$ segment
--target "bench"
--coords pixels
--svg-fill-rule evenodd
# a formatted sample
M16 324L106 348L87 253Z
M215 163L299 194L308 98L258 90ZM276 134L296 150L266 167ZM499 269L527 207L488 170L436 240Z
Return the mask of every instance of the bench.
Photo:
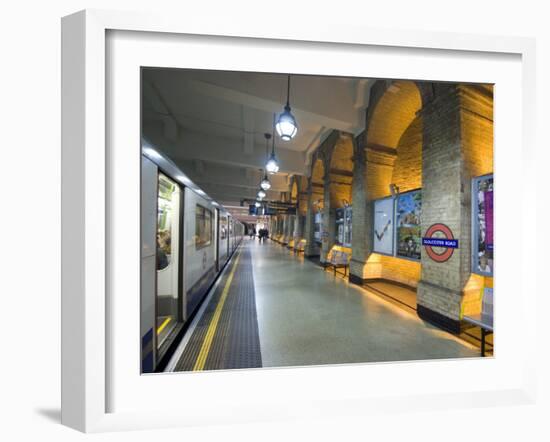
M481 313L477 314L463 316L463 320L475 326L481 327L481 356L485 357L486 336L493 333L493 293L492 289L486 289L483 291L482 306Z
M306 241L307 240L303 239L298 242L298 243L294 248L294 253L304 253L305 249Z
M329 257L328 261L324 262L324 268L328 267L332 267L334 270L334 275L336 275L338 268L344 268L343 277L347 276L349 265L349 258L350 258L349 254L343 251L332 250ZM341 274L343 273L337 272Z

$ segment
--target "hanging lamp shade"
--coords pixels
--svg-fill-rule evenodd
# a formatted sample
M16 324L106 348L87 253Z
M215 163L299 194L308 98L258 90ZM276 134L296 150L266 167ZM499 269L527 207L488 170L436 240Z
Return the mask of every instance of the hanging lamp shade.
M264 174L264 176L260 184L260 186L263 190L267 190L271 188L271 184L268 178L267 173L267 168ZM265 132L264 136L266 140L266 166L269 160L268 151L269 138L270 139L272 138L271 134Z
M290 79L290 75L288 75L287 92L287 100L286 105L283 112L279 116L277 121L275 125L278 135L285 141L289 141L296 135L297 131L297 125L296 120L291 111L289 103Z
M260 184L260 186L264 191L269 189L271 188L271 184L267 176L267 173L266 173Z
M273 174L279 171L279 166L276 158L274 153L272 153L266 165L266 169L268 173Z
M277 173L279 170L279 165L277 159L275 155L275 138L273 135L272 140L272 150L271 154L268 159L265 167L266 171L271 174ZM275 131L275 114L274 116L274 120L273 131Z
M266 194L266 193L263 189L259 189L258 194L257 193L258 199L262 200L261 199L265 198Z

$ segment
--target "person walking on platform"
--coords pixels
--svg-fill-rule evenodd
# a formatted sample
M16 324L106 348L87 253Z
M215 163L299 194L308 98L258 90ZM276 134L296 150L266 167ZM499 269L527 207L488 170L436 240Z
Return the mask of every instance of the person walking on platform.
M265 228L263 228L259 230L259 236L260 242L265 242L265 241L268 237L268 230Z

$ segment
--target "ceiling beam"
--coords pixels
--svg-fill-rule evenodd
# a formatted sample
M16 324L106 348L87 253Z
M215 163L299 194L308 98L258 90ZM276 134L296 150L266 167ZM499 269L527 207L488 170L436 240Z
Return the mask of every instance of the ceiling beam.
M220 86L198 80L192 80L187 83L194 92L219 99L265 111L270 113L277 112L281 112L282 106L281 102L272 100L249 94L225 87ZM298 120L310 121L329 128L353 133L363 130L363 125L359 117L350 122L327 116L317 112L307 111L292 105L292 110Z
M160 151L176 162L180 160L199 160L256 169L262 169L265 165L265 146L254 144L252 154L243 153L243 147L242 142L229 138L208 134L190 131L180 132L176 140L167 139L161 127L157 124L145 124L143 128L143 135ZM306 171L304 152L281 149L275 149L281 167L280 171L286 173L304 175Z
M254 113L252 109L243 105L242 108L242 116L244 133L243 134L243 152L246 154L253 154L254 148Z

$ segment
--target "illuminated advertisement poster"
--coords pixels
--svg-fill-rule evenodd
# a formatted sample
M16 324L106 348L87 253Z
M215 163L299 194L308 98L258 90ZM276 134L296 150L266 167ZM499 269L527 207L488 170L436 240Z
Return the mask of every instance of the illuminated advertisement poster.
M494 187L492 174L474 179L473 186L473 196L474 206L472 212L474 218L472 225L474 230L473 233L473 272L485 275L492 275L494 262L493 255L494 251L493 228L493 191Z
M393 255L394 221L394 201L392 197L374 201L374 237L373 248L375 252L389 255Z
M322 239L321 237L322 235L321 231L322 227L323 213L319 212L315 214L314 227L314 240L319 243L321 243Z
M417 191L409 192L402 194L397 197L396 217L396 243L397 247L396 256L419 260L421 256L421 227L420 223L421 215L421 191Z
M340 209L336 209L336 238L335 240L336 244L341 245L344 243L344 210L345 209L341 208Z

